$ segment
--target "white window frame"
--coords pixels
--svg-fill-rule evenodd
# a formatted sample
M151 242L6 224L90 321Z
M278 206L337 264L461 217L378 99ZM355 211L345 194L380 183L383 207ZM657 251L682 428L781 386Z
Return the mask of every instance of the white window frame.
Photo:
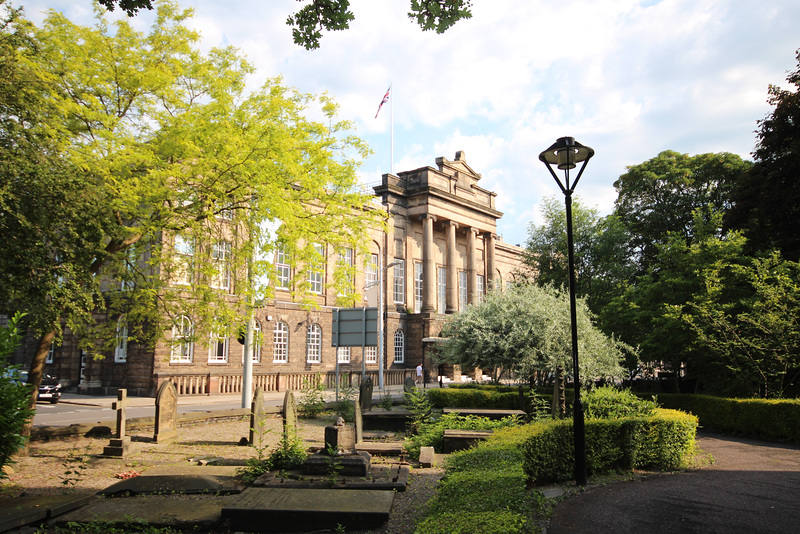
M253 363L261 363L262 334L262 328L260 322L254 319L253 330L253 340L252 344L253 346L252 359Z
M393 362L396 363L401 364L405 362L405 338L404 333L402 329L396 329L394 336L394 351Z
M193 351L194 345L193 341L186 340L193 335L193 324L190 318L184 314L178 317L173 325L172 334L172 344L170 358L170 363L192 363L193 359Z
M319 324L314 323L309 325L307 329L306 346L306 361L310 364L317 364L321 363L322 330Z
M307 278L310 293L319 294L323 294L324 284L325 250L323 245L319 244L314 244L315 251L322 256L322 260L320 264L311 262L308 267Z
M128 331L128 327L124 317L119 317L117 322L116 331L116 342L114 352L114 363L126 363L127 359Z
M443 314L446 312L447 284L447 267L438 267L438 313Z
M366 364L378 364L377 351L377 346L366 346L364 349L364 356Z
M288 254L282 246L279 246L276 252L276 261L275 266L277 275L276 276L276 289L288 290L290 288L291 280L291 268Z
M337 261L337 265L346 268L352 268L354 264L354 250L351 248L344 248L339 251ZM354 286L354 281L351 276L351 279L349 280L348 289L352 290ZM341 291L340 291L339 296L347 294Z
M231 248L231 242L222 240L215 242L212 246L212 259L216 271L213 276L212 281L212 287L226 290L230 288L230 270Z
M365 287L374 287L378 285L378 254L371 254L368 259L365 265L364 273Z
M393 268L393 299L394 303L399 304L405 303L405 275L404 260L395 258L396 265Z
M337 359L338 363L343 364L349 364L351 361L351 347L347 346L341 346L337 348Z
M209 349L208 360L209 364L227 364L229 355L229 336L212 331L209 337Z
M54 340L51 344L47 354L45 362L46 364L50 364L54 363L54 353L55 349Z
M176 234L174 240L174 249L176 256L176 260L174 282L178 285L191 285L193 278L192 267L193 269L194 247L193 240L185 238L182 234Z
M423 303L423 293L424 287L423 274L424 270L422 262L414 262L414 313L420 313Z
M273 363L288 363L288 351L289 331L288 324L282 321L276 321L276 322L273 334Z
M476 275L476 298L478 303L483 302L485 293L485 279L484 275L478 274L480 275Z

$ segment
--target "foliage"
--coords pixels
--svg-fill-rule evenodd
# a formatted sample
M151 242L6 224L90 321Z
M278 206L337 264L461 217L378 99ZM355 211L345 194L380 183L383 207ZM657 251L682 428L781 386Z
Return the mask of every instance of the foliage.
M774 85L769 86L767 102L774 108L770 114L758 123L756 148L753 153L755 161L753 168L736 183L732 193L733 205L726 219L728 227L743 231L748 240L749 251L767 252L777 248L785 259L800 262L800 236L796 230L796 222L800 217L800 191L797 180L800 169L800 90L800 50L796 50L797 68L785 78L796 89L786 90Z
M315 377L311 378L308 377L303 379L303 386L301 390L301 394L297 402L299 416L313 419L326 410L327 406L324 396L326 389L324 384L321 379L321 376L318 372Z
M29 400L30 396L29 387L14 380L19 367L9 364L9 359L18 345L21 339L19 324L23 314L17 313L9 321L8 325L0 328L0 405L2 409L0 413L0 479L6 478L6 474L2 467L13 463L12 458L17 452L25 447L27 440L22 434L23 425L33 417L35 410L29 408Z
M88 466L85 456L89 454L89 447L87 446L85 453L81 454L74 450L70 451L64 459L62 463L64 471L59 477L63 485L69 488L73 488L85 479Z
M332 406L336 416L341 417L346 421L351 422L355 420L355 406L358 395L358 389L350 385L343 385L340 386L339 395L339 400L335 401Z
M309 2L287 19L287 24L291 27L294 42L309 50L318 49L322 31L339 31L348 29L355 16L349 9L351 0L309 0ZM471 18L471 0L410 0L409 18L414 21L424 30L434 30L438 33L443 33L461 19ZM112 12L117 5L131 17L141 9L152 9L153 0L98 0L100 4Z
M417 434L425 424L430 422L432 417L432 411L433 405L430 399L429 392L418 388L413 388L412 390L404 393L405 402L405 406L411 415L409 423L409 431L413 434Z
M633 269L627 249L628 236L625 228L614 215L601 218L597 209L583 206L576 197L572 203L574 255L578 295L587 299L591 308L597 311L632 277ZM542 199L541 211L545 222L540 226L530 223L524 262L528 268L527 277L540 286L551 285L557 287L568 285L568 244L566 232L566 210L563 202L558 202L554 196Z
M133 520L111 523L97 520L88 522L69 522L62 526L49 525L38 528L34 534L147 534L178 534L180 532L170 527L159 527L153 526L143 521Z
M558 365L572 370L572 351L569 294L551 287L539 287L532 284L515 285L504 292L497 291L489 293L482 302L448 318L440 335L448 339L441 344L437 358L442 361L468 368L474 367L512 370L522 377L532 376L536 372L553 373ZM620 360L625 352L633 352L632 348L611 337L604 336L592 323L592 318L584 300L578 300L577 318L581 379L588 382L598 377L621 376Z
M658 156L638 165L631 166L614 184L618 194L614 213L630 234L629 253L635 260L640 274L655 265L659 246L664 244L670 234L682 237L688 245L692 242L697 231L697 222L707 221L717 213L723 212L730 204L730 194L735 182L751 167L750 163L731 153L710 153L691 156L673 151L663 151Z
M458 408L515 409L519 409L519 395L516 391L502 392L489 391L477 389L465 389L447 388L445 389L431 389L428 396L433 406L437 408L453 407Z
M475 532L510 533L538 532L532 520L545 517L548 509L547 500L540 492L527 489L521 444L527 435L523 427L499 429L485 441L473 448L450 455L445 466L446 473L440 484L427 512L426 517L417 527L416 532L433 533L457 532L465 534Z
M276 446L269 454L265 456L263 448L257 448L257 456L248 459L246 466L237 469L237 473L244 483L251 483L265 473L272 470L284 470L295 469L303 465L308 456L302 444L302 440L297 435L295 431L284 435Z
M629 390L619 389L612 386L602 386L591 390L583 399L585 418L610 419L637 417L647 417L653 415L658 406L655 401L643 399L635 395Z
M654 469L671 470L685 467L694 448L694 441L698 422L695 416L672 410L658 409L654 416L616 419L590 419L586 421L587 470L590 475L645 467ZM574 460L574 441L571 420L554 420L549 422L536 423L527 427L529 433L524 445L526 475L531 482L542 483L566 480L573 476Z
M454 413L447 413L421 424L417 433L406 440L405 448L411 458L418 458L421 447L432 446L438 452L443 452L444 438L444 430L449 429L472 430L489 430L517 426L521 424L519 417L511 416L498 420L469 415L464 416Z
M380 397L379 407L387 411L392 411L394 402L391 393L388 392Z
M771 399L741 399L723 398L706 395L686 394L658 394L657 399L659 406L689 412L697 416L701 425L705 428L761 439L783 442L800 443L800 428L796 423L800 418L800 401L796 399L775 400Z

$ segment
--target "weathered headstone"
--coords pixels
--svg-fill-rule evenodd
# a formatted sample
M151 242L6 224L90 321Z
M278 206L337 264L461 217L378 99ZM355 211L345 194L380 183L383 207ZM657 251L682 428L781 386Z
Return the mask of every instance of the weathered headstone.
M354 418L355 440L356 444L363 442L363 418L360 403L355 402L354 411Z
M169 380L163 383L159 388L156 396L155 405L155 426L154 441L157 443L167 443L173 441L177 436L177 391L175 385Z
M414 378L410 376L407 376L404 382L404 392L405 394L412 393L416 388L416 384Z
M263 441L266 428L266 423L263 402L263 396L264 392L263 388L259 386L255 390L251 404L249 443L259 449L263 447Z
M291 439L296 435L297 423L297 413L293 390L287 390L284 398L283 407L283 435L285 442Z
M367 376L361 383L359 387L359 402L361 410L366 411L370 411L372 406L373 388L373 382L371 377Z
M130 452L131 438L126 436L126 421L127 389L118 389L117 396L117 401L112 404L112 409L116 410L116 438L111 439L108 446L104 447L103 456L124 457Z
M329 453L333 452L334 454L345 453L345 454L354 452L356 440L354 428L348 425L344 422L343 418L339 417L334 426L325 426L325 451Z

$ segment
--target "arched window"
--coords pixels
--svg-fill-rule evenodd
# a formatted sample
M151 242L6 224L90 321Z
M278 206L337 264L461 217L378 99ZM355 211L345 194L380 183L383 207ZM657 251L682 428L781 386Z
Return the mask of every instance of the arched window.
M117 322L116 331L116 343L114 353L114 361L118 363L125 363L127 359L128 329L127 324L124 317L120 317Z
M273 337L273 363L288 363L288 339L289 329L287 324L281 321L277 321L275 327Z
M193 343L190 338L193 334L193 324L187 316L183 315L176 318L172 331L172 347L170 361L173 363L191 363L193 356Z
M398 328L394 335L394 363L404 363L405 357L405 347L404 334L402 330Z
M209 363L228 363L229 342L229 338L224 328L221 328L217 331L212 331L210 335L209 344Z
M321 327L317 324L312 324L308 326L307 333L307 346L306 350L307 358L307 363L321 363L321 352L322 334Z

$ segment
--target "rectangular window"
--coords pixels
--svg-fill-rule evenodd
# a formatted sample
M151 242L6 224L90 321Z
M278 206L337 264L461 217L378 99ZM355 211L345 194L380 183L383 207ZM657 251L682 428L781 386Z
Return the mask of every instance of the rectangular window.
M459 291L459 312L465 309L467 305L468 294L467 291L467 272L463 271L459 271L459 283L458 287Z
M277 321L275 327L273 335L273 363L286 363L288 360L288 325L281 321Z
M209 363L227 363L228 359L229 338L226 336L212 332L209 345Z
M185 285L191 284L192 280L192 268L194 252L194 246L192 240L179 234L175 236L174 250L176 254L175 263L175 270L173 275L173 279L176 284Z
M339 363L350 363L351 359L351 347L337 347L337 359Z
M315 263L310 264L308 268L308 274L309 292L317 294L323 294L324 276L324 261L325 253L323 245L313 244L316 251L322 258L322 263L319 264Z
M438 267L438 313L444 314L446 310L447 280L447 271L446 267Z
M55 350L54 342L52 342L46 357L45 363L48 364L52 364L54 361L54 348Z
M125 363L127 359L128 328L123 318L120 318L117 323L116 334L116 344L114 352L114 361L117 363Z
M378 285L378 254L371 254L365 266L365 270L364 274L365 278L365 287L369 288Z
M212 279L212 287L223 289L229 289L230 285L230 270L231 248L231 243L226 241L217 241L212 246L212 260L214 264L215 272Z
M367 346L364 350L365 363L370 364L375 364L378 362L377 357L377 347L371 346Z
M307 363L320 363L321 359L321 326L312 323L307 330Z
M419 262L414 262L414 297L415 295L414 304L414 309L415 313L419 313L421 310L423 302L423 264Z
M352 248L344 248L338 252L337 267L353 272L352 268L354 264L354 254ZM351 274L348 281L347 288L352 293L354 286L354 281ZM341 291L340 289L339 296L347 295L346 291Z
M283 247L279 247L276 253L276 261L275 265L277 274L276 277L276 289L289 289L291 280L291 269L289 261L289 257Z
M403 304L405 301L405 284L404 261L396 258L394 261L398 264L393 267L393 297L394 303Z
M484 275L477 275L476 286L476 298L478 303L483 302L484 298L485 279Z

